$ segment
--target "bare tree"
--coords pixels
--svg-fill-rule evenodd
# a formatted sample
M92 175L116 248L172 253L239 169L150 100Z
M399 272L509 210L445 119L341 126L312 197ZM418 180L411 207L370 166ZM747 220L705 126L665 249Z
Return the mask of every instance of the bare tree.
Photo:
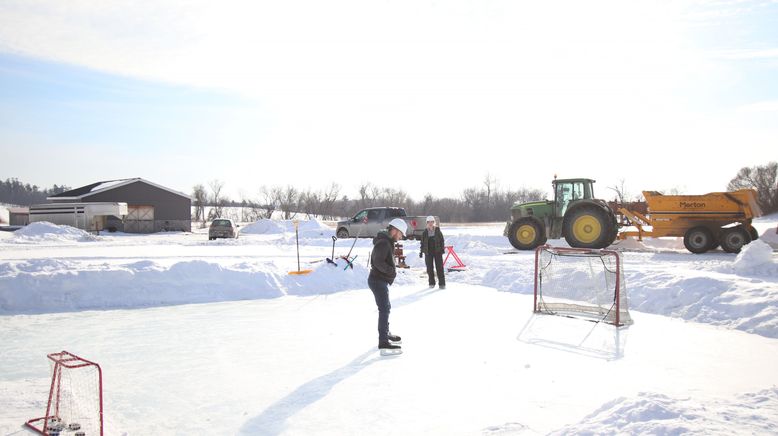
M741 168L736 176L728 184L727 189L731 191L741 189L754 188L757 192L757 201L764 214L770 214L778 211L778 162L771 162L763 166L747 167Z
M329 187L322 192L321 205L321 214L323 219L335 219L333 212L334 207L341 189L339 184L333 182Z
M222 196L221 192L224 186L224 182L218 180L214 180L209 183L209 187L211 188L211 197L210 202L212 207L208 214L208 221L218 218L222 216L225 200Z
M202 184L198 184L194 186L193 191L194 205L193 203L195 215L193 221L198 222L205 219L205 207L207 200L207 194L205 188Z
M624 204L626 199L627 195L625 187L625 181L622 177L617 185L607 187L616 193L616 199L619 204Z
M293 185L288 185L280 191L280 197L278 205L279 209L283 212L284 219L288 220L294 218L299 210L299 192Z
M260 188L261 204L260 208L262 209L261 218L271 219L280 202L282 188L277 186L269 187L263 186Z
M485 191L486 201L487 206L492 204L492 191L495 189L497 181L496 178L492 177L490 173L487 173L483 183Z

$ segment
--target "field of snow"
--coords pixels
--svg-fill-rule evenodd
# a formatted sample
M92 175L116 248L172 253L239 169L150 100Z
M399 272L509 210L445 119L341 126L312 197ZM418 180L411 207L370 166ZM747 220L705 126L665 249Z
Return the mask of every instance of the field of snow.
M314 221L300 224L301 267L315 271L307 276L288 276L297 267L294 232L288 223L260 222L242 227L239 239L207 241L207 228L190 233L88 235L75 229L40 224L12 233L0 233L0 435L27 434L22 422L44 414L49 382L47 353L67 350L102 364L105 381L106 434L357 434L606 434L619 433L776 434L778 427L778 256L772 249L778 216L759 219L755 226L762 236L737 256L716 251L701 255L688 254L677 239L625 241L615 246L623 251L630 310L635 323L627 329L562 317L532 316L533 253L514 251L502 234L502 224L443 226L443 232L467 265L467 271L447 274L447 290L428 289L417 241L404 242L409 269L403 271L390 291L392 331L404 336L403 356L382 359L376 351L376 308L366 282L370 240L357 240L355 269L332 268L322 260L331 255L333 229ZM337 240L334 255L347 254L353 240Z

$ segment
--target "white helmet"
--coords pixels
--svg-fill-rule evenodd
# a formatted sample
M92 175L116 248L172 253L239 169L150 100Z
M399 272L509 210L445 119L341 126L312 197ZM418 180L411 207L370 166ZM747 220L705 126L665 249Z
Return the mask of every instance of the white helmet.
M403 220L399 218L394 218L396 219L391 220L389 224L389 226L393 227L398 230L405 236L407 231L407 223Z
M426 222L434 222L436 221L434 217L433 216L429 216L426 218Z

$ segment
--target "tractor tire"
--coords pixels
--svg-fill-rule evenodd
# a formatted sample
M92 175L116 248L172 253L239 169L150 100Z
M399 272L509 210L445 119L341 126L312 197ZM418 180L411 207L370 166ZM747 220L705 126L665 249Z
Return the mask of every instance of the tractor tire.
M611 245L615 239L618 229L614 224L612 217L603 210L595 206L583 206L574 210L566 215L564 221L564 235L565 239L571 247L600 249Z
M757 230L752 226L749 226L748 231L752 241L759 239L759 234Z
M347 229L345 228L339 228L336 235L338 239L345 239L349 238L349 233Z
M530 217L524 217L513 222L509 229L508 236L511 245L517 249L522 250L532 250L545 243L547 239L545 229L543 223L536 218Z
M699 254L707 252L714 244L715 239L713 233L706 227L702 226L699 226L688 229L684 236L684 245L687 250L695 254Z
M720 235L720 243L723 250L729 253L739 253L743 246L751 242L751 237L748 231L742 226L733 227L722 229Z

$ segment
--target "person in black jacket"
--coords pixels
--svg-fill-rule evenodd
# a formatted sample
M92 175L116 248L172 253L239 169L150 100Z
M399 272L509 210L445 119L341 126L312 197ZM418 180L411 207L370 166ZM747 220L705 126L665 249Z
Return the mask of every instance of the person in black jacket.
M396 276L396 268L394 262L394 243L403 238L408 226L402 219L396 218L391 221L386 231L380 231L373 241L374 246L371 256L371 268L368 280L369 287L373 293L379 314L378 319L378 333L379 339L378 346L379 350L389 350L393 352L400 352L401 347L393 342L399 342L401 338L389 332L389 315L391 307L388 294L388 287L393 283Z
M439 285L439 289L445 289L446 286L443 266L444 238L442 232L436 225L434 217L428 216L426 220L427 228L423 231L419 255L420 259L424 254L429 280L429 286L434 287L436 283L433 268L433 261L437 276Z

